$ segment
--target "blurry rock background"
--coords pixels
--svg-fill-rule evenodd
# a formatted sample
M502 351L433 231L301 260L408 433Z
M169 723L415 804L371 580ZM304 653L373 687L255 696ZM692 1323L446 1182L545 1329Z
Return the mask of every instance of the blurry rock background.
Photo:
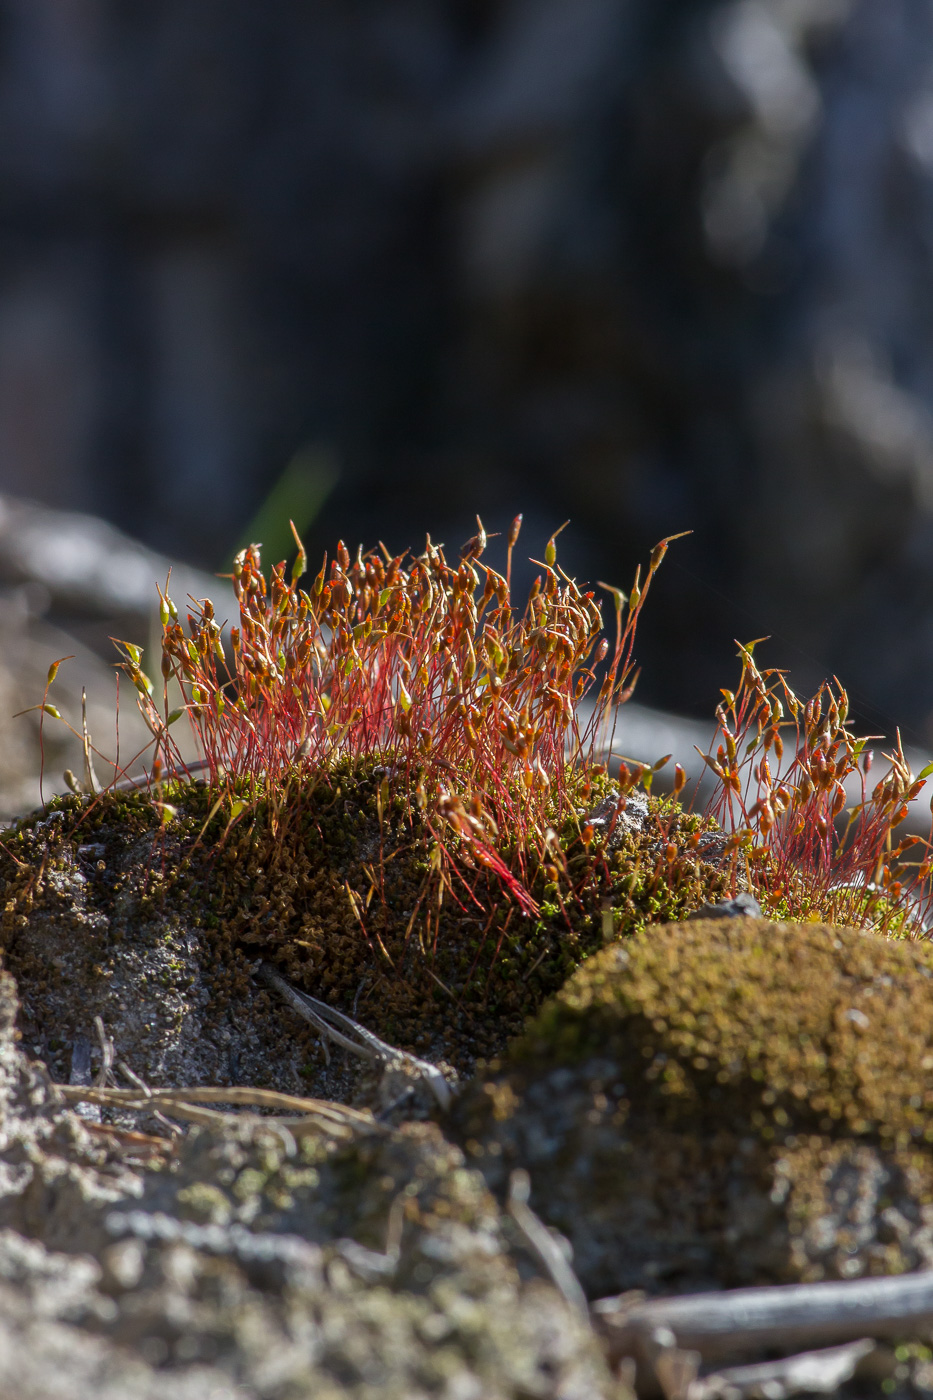
M68 790L63 771L69 768L81 783L85 781L83 729L86 722L95 781L103 786L125 775L136 777L148 771L152 756L152 735L137 709L133 685L120 674L113 637L145 647L143 665L158 683L158 586L169 586L181 612L188 597L212 597L224 621L234 614L235 602L230 584L160 556L98 519L83 514L53 510L8 497L0 497L0 823L38 807L40 798ZM200 757L184 718L171 732L186 762ZM61 661L46 699L61 715L39 717L51 665Z
M929 0L368 0L268 6L247 0L0 0L0 490L57 506L96 512L157 549L213 570L225 566L288 466L280 497L304 520L312 558L338 537L418 545L426 528L454 547L471 533L476 508L492 531L523 509L532 551L569 515L561 562L576 574L627 584L634 563L662 534L693 527L667 561L641 634L642 699L706 717L736 673L732 637L774 636L764 660L787 666L802 690L834 670L851 689L860 726L875 731L899 721L915 744L933 740L933 13Z

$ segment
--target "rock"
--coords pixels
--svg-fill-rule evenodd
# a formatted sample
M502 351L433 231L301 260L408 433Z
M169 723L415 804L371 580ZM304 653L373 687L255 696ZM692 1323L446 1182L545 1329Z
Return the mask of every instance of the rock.
M82 726L82 691L86 694L87 731L100 756L93 758L98 777L103 783L113 778L115 768L105 760L117 758L116 726L117 694L114 667L77 638L43 617L33 614L23 590L16 588L0 594L0 821L5 823L38 807L42 798L67 790L63 772L67 767L83 775ZM123 686L122 693L119 754L123 765L148 748L152 737ZM32 708L42 703L50 664L61 657L73 658L62 665L47 700L78 733L72 733L62 721L46 715L40 736L39 714ZM40 764L43 769L41 787L39 778Z
M752 917L757 918L762 917L762 910L756 898L746 891L741 891L734 898L705 903L687 917L691 919L732 918Z
M232 592L221 580L157 554L93 516L47 508L2 494L0 506L0 822L33 810L42 799L66 790L65 768L83 778L82 697L86 698L87 723L97 777L102 785L114 780L116 762L136 775L144 768L142 757L151 752L152 736L138 712L131 686L117 693L113 636L145 647L143 666L157 672L158 660L151 653L158 626L159 589L171 577L171 590L182 612L188 596L216 598L220 618L228 620L234 610ZM186 761L199 758L191 733L181 724L173 731ZM62 720L45 715L40 740L38 707L45 699L59 709ZM46 683L51 663L66 657L47 696ZM38 777L43 766L41 793Z
M618 1396L594 1332L536 1267L482 1180L434 1124L408 1124L397 1130L372 1126L349 1145L306 1135L299 1142L253 1118L188 1133L171 1171L126 1165L127 1146L104 1127L93 1132L60 1102L42 1066L29 1062L16 1043L13 979L0 973L0 1390L11 1400L205 1400L239 1387L258 1400L311 1396L339 1400L446 1395L584 1400Z
M270 964L295 987L350 1017L399 1050L470 1075L477 1059L498 1055L528 1017L606 937L689 910L727 887L728 875L706 843L722 842L721 831L635 794L612 831L592 831L602 862L589 879L590 855L571 827L567 862L580 894L568 914L543 870L528 869L541 901L537 914L516 920L497 875L483 875L473 905L446 898L430 935L437 952L429 957L412 919L423 902L433 835L400 790L380 812L381 784L362 766L337 769L325 779L295 777L287 813L260 799L244 819L231 825L213 793L193 782L169 788L167 806L145 791L108 793L90 802L70 795L18 824L0 848L0 948L21 989L23 1034L61 1082L73 1072L75 1044L95 1043L94 1018L99 1017L133 1072L152 1084L257 1084L346 1101L371 1088L371 1069L341 1050L328 1055L315 1029L260 980L260 964ZM374 886L372 870L383 861L385 880ZM486 899L492 919L478 917Z
M0 582L26 591L25 598L36 609L37 600L57 618L87 632L97 623L99 630L95 637L107 653L105 627L132 628L142 642L159 605L159 589L169 588L182 610L189 595L195 598L212 597L222 618L235 605L231 586L221 579L159 554L95 516L53 509L7 495L0 497Z
M929 1079L933 1058L933 953L926 944L886 941L875 935L821 925L794 925L749 918L714 918L653 928L590 959L543 1011L503 1063L465 1093L453 1111L453 1131L497 1191L518 1163L531 1173L533 1207L573 1245L576 1270L590 1296L638 1287L661 1292L897 1272L933 1265L933 1136Z
M177 865L183 857L174 833L133 828L131 820L96 834L107 842L56 840L64 815L60 812L47 819L51 864L28 914L7 915L8 962L18 973L23 991L21 1022L29 1044L46 1060L59 1080L68 1081L76 1038L93 1036L94 1017L100 1017L121 1058L145 1081L156 1085L180 1084L257 1083L298 1094L315 1087L333 1097L348 1097L359 1080L355 1062L340 1054L331 1068L321 1061L318 1037L286 1007L275 1007L270 993L251 980L249 961L241 955L218 968L205 936L202 917L165 900L159 869L164 861ZM322 1065L318 1084L311 1086L305 1070L309 1062ZM221 987L226 989L227 1007L218 1009Z
M232 833L204 787L172 788L168 806L139 791L83 802L72 796L7 834L1 857L4 959L19 981L0 979L0 1338L23 1354L10 1396L57 1395L48 1360L74 1351L73 1395L196 1397L230 1384L271 1400L294 1396L617 1396L585 1301L635 1287L656 1293L933 1268L933 1092L933 953L928 946L824 925L796 925L751 917L742 898L722 902L723 872L699 860L679 886L675 859L659 884L657 815L671 844L699 828L653 799L633 803L617 851L609 847L619 797L610 790L581 811L614 874L618 907L599 906L557 941L549 913L531 921L455 1004L439 982L476 950L474 920L443 926L430 978L406 935L423 868L402 794L383 801L377 775L343 769L297 794L298 823L260 807ZM213 1086L219 1096L246 1085L327 1099L297 1123L212 1107L170 1145L152 1108L105 1107L96 1123L67 1110L56 1082L116 1074L135 1084ZM324 1062L316 1034L278 998L283 977L303 986L322 1015L344 1006L383 1039L435 1061L447 1047L466 1087L448 1110L401 1075L381 1085L376 1066L355 1071L338 1051ZM386 872L380 956L347 900L378 855ZM707 917L625 931L644 922L644 890L652 910L709 902ZM475 1073L479 1035L504 1057ZM159 1110L188 1124L189 1109L161 1102ZM550 982L530 984L543 952ZM508 1032L540 1007L517 1041Z
M106 1156L77 1115L65 1112L43 1065L27 1060L19 1048L15 1020L18 1009L13 978L0 971L0 1231L13 1227L25 1235L42 1238L51 1248L72 1248L79 1239L86 1249L88 1240L96 1238L96 1222L100 1213L118 1201L134 1197L141 1187L137 1175L107 1162ZM0 1278L10 1276L0 1269Z

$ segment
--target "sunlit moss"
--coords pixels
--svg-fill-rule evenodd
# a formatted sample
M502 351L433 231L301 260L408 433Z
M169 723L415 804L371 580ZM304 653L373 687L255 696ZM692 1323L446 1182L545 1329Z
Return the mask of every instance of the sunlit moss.
M6 883L6 942L15 937L16 920L32 908L57 861L70 862L80 846L101 841L108 850L107 871L114 871L139 837L147 881L138 905L149 918L162 913L199 930L216 1015L244 990L259 956L277 966L295 985L354 1013L390 1042L470 1067L476 1057L497 1054L533 1014L595 950L650 924L681 917L726 890L727 873L690 852L689 841L705 824L669 803L650 800L643 822L582 840L579 816L605 796L606 773L571 772L577 805L559 832L560 865L550 853L524 852L528 886L539 908L532 917L507 896L498 877L475 863L466 845L443 871L434 856L434 835L410 794L398 783L388 797L376 764L344 762L313 778L292 778L285 795L250 779L249 798L231 821L232 800L220 804L205 785L175 785L159 794L111 792L89 801L68 797L55 807L62 815L49 828L38 815L23 825L7 858L0 853L0 876ZM94 894L103 913L118 890L119 879L108 874ZM504 861L515 854L504 831L499 844Z
M589 960L540 1014L515 1052L518 1062L542 1057L578 1060L597 1052L614 1057L633 1103L648 1103L670 1121L701 1114L706 1120L783 1135L808 1129L874 1138L902 1146L933 1143L931 1071L933 1067L933 947L925 942L897 941L846 928L750 919L713 919L654 928Z

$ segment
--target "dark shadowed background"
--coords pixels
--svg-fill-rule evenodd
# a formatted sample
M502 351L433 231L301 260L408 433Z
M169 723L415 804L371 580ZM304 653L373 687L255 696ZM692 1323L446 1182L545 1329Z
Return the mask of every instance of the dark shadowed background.
M570 573L627 585L635 563L663 533L695 531L671 550L642 630L640 700L705 716L736 675L733 639L773 634L764 660L787 666L802 690L834 670L851 690L862 729L900 723L913 743L933 742L933 4L925 0L93 0L0 0L0 491L102 516L156 549L215 571L254 533L274 550L289 512L304 531L312 559L337 539L421 546L425 529L454 548L473 532L475 510L493 531L524 510L526 553L570 516L560 558Z

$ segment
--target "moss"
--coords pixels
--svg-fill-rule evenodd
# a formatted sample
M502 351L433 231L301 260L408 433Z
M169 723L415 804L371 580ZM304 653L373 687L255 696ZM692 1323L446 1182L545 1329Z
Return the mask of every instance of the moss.
M933 947L835 927L720 919L653 927L592 957L546 1005L505 1057L468 1088L454 1108L449 1128L495 1190L504 1190L513 1165L530 1170L533 1208L571 1239L577 1270L591 1296L642 1287L657 1292L899 1272L933 1264L929 1227L933 1195L929 1074L933 1066Z
M544 1010L516 1051L517 1061L538 1056L575 1060L597 1053L611 1055L627 1082L631 1101L661 1106L668 1120L699 1115L781 1136L800 1129L876 1138L901 1145L933 1142L931 1071L933 1067L933 946L885 939L871 933L821 925L798 925L750 919L695 921L653 929L590 960Z
M369 764L338 764L331 771L269 791L256 783L220 802L205 785L165 786L171 816L142 793L108 793L84 804L71 796L57 804L52 825L38 817L20 826L0 866L5 908L3 941L20 982L34 989L43 972L18 958L17 921L39 907L50 913L70 897L67 888L56 893L51 868L80 872L96 907L111 919L111 942L135 938L139 923L199 929L212 1015L220 1017L246 993L257 956L274 963L294 984L355 1015L391 1043L471 1069L476 1058L498 1054L534 1011L603 943L663 919L676 918L725 889L726 873L698 859L687 843L704 824L668 803L651 800L645 825L582 842L579 819L605 796L605 773L571 772L574 799L560 837L567 869L541 863L535 853L510 851L504 835L500 853L510 862L524 861L525 879L540 908L530 919L505 896L499 879L479 866L450 833L454 873L442 881L432 854L436 839L401 779L387 797L382 772ZM110 918L117 902L133 897L135 922ZM166 986L177 981L170 956L161 973ZM230 799L249 802L232 823ZM96 848L93 861L79 853L91 842Z

